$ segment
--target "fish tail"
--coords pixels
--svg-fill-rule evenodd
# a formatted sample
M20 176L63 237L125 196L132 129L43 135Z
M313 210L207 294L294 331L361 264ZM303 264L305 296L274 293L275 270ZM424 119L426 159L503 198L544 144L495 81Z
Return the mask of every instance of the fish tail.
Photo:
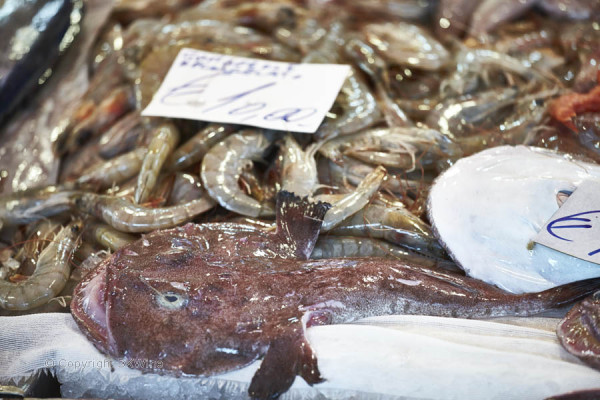
M320 231L324 216L331 206L327 203L310 201L307 197L301 198L292 193L283 190L278 193L276 211L277 227L277 231L279 235L283 236L284 242L292 246L296 253L297 259L307 260L312 252Z
M535 300L539 301L542 308L540 311L547 309L559 308L568 305L589 295L600 289L600 278L590 278L592 279L581 280L555 287L541 292L528 294L524 296L531 298L525 300Z

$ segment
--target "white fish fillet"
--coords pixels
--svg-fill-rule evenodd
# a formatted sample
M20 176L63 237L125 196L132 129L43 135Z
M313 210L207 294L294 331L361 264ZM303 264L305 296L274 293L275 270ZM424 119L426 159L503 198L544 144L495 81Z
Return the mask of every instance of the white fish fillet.
M600 165L576 161L566 155L538 148L519 146L503 146L490 149L460 160L437 179L430 193L428 208L430 220L437 236L454 259L469 275L500 287L513 293L534 292L570 282L600 276L600 265L581 260L538 244L529 251L528 244L559 207L555 196L559 190L574 190L582 181L589 180L600 181Z

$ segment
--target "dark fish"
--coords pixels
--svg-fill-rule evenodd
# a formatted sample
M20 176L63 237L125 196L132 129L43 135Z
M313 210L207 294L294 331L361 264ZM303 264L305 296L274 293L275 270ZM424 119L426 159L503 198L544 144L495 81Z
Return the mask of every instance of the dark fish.
M52 67L61 53L73 39L74 35L78 33L80 29L74 27L80 23L80 14L84 3L80 0L37 0L33 1L17 0L6 0L1 3L0 12L0 29L2 33L0 41L0 125L19 103L39 85L38 81L47 79L44 75L48 69ZM74 11L78 13L78 18L71 18Z
M600 370L600 290L574 306L560 323L557 328L557 334L561 343L566 350L594 368Z
M571 392L550 397L545 400L595 400L600 399L600 389L593 389L591 390L587 390Z
M254 234L245 240L242 233L232 240L227 228L188 225L182 228L152 233L118 251L86 277L75 290L72 305L72 313L80 328L101 351L117 358L161 361L146 365L144 371L173 374L213 375L240 368L264 356L263 362L251 382L249 393L254 398L276 398L291 386L296 376L300 375L311 385L322 381L316 358L304 335L305 328L316 325L346 322L369 316L392 314L422 314L455 317L491 317L503 315L530 315L580 299L600 287L600 278L569 284L539 293L514 295L465 276L384 259L344 259L300 260L289 255L304 256L315 240L314 230L322 222L311 211L290 213L285 210L304 210L306 205L296 200L278 202L279 215L277 233ZM307 234L313 236L283 256L289 243L284 237L304 238ZM260 257L270 251L280 255Z

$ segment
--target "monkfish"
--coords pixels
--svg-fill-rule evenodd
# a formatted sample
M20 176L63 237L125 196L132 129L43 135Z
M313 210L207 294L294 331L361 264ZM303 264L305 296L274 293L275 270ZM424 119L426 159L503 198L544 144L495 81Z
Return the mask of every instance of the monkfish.
M326 206L316 207L285 193L278 196L278 230L262 234L266 241L260 249L256 247L259 233L243 242L243 236L230 241L225 233L231 226L223 228L188 225L181 228L154 232L121 249L98 265L75 289L71 306L73 315L83 333L106 355L125 360L152 360L141 367L143 371L176 375L214 375L243 367L260 358L264 358L249 387L249 395L254 398L276 398L291 386L298 374L311 385L323 381L316 357L305 337L305 329L310 326L346 322L365 317L390 314L422 314L453 317L491 317L505 315L528 315L564 305L588 295L600 287L600 278L572 283L537 293L517 295L508 293L480 281L457 274L385 259L334 259L308 260L303 257L314 245ZM265 256L269 251L286 253L291 237L302 241L301 252L295 251L301 257Z

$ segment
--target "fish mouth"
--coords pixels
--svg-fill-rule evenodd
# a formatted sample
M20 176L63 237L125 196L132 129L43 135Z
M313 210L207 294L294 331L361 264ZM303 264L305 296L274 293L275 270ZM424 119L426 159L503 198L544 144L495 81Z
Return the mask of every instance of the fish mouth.
M111 355L116 356L116 346L111 334L108 322L108 306L106 293L107 273L107 260L104 260L78 284L74 291L71 307L71 312L80 329L98 349Z

